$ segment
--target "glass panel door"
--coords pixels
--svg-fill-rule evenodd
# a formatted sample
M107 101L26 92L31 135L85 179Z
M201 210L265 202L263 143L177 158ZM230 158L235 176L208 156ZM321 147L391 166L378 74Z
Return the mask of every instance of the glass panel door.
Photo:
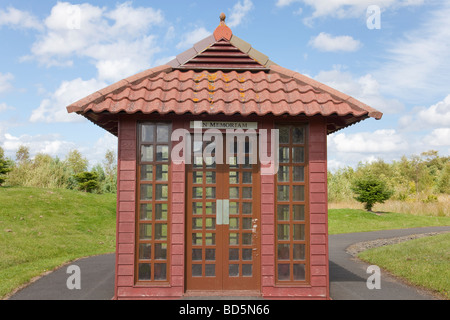
M260 290L259 239L259 202L259 166L250 164L248 159L249 153L246 147L246 163L237 163L237 154L231 155L228 160L223 159L222 164L216 164L214 159L202 158L202 152L207 144L193 142L192 164L187 166L187 207L186 272L187 290Z

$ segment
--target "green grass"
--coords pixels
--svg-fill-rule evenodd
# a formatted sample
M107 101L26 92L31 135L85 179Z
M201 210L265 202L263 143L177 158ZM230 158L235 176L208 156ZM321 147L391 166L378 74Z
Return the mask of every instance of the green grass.
M80 257L115 252L116 195L111 194L98 195L63 189L13 188L0 188L0 299L14 289L28 282L33 278L62 264Z
M433 290L441 295L446 299L450 299L450 233L412 240L394 245L367 250L359 254L359 258L378 266L402 278L415 285Z
M360 232L376 231L381 230L398 229L433 226L450 226L450 217L423 216L398 213L383 213L377 214L368 212L363 210L353 209L330 209L329 212L328 225L330 234L334 234Z

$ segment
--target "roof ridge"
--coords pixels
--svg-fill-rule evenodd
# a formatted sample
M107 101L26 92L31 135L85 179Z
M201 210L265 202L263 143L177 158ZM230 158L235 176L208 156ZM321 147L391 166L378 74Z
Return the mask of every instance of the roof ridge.
M338 99L348 103L354 107L367 111L368 115L378 120L382 119L383 113L354 98L328 86L318 81L301 74L295 71L284 68L277 65L270 66L271 72L274 72L286 77L294 79L298 81L309 85Z

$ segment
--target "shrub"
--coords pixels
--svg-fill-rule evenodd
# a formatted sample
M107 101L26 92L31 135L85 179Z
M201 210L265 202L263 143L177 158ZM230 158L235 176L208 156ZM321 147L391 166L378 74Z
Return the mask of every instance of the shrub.
M356 179L352 183L352 191L357 195L355 199L360 202L363 203L366 210L371 211L375 203L383 203L387 200L392 196L393 192L392 190L388 189L385 182L370 174Z
M83 191L91 193L95 192L99 190L98 175L97 173L93 172L82 172L75 175L74 176L74 177L78 184L78 190Z

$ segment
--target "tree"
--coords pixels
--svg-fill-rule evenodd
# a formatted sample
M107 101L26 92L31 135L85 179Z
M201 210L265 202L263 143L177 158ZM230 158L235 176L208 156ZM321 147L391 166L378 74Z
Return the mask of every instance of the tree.
M77 149L70 151L66 157L65 161L66 165L70 168L75 175L79 173L87 171L88 164L88 160L82 156L82 155Z
M95 172L82 172L75 175L74 176L78 184L78 186L79 190L91 193L97 191L99 188L98 178L98 174Z
M0 187L6 180L6 174L11 171L12 164L10 160L6 159L4 155L4 151L0 146Z
M366 210L371 211L375 203L383 203L391 197L394 191L388 189L385 182L370 174L357 179L352 182L352 191L357 195L355 199L360 202L363 203Z

